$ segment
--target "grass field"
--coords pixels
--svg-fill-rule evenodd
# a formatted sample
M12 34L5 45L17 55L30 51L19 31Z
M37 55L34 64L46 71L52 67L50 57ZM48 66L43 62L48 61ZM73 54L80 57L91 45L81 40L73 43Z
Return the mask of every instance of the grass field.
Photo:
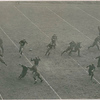
M97 60L93 59L100 54L96 47L92 48L89 50L87 49L92 43L96 36L97 37L99 32L97 28L100 23L100 2L19 2L19 4L15 2L0 2L0 37L3 39L5 51L4 55L4 59L8 65L6 68L1 62L0 65L0 89L1 99L58 99L100 99L100 68L96 68L95 74L95 78L91 81L88 75L87 71L86 66L93 63L97 66ZM38 69L44 79L43 83L39 82L35 85L30 70L24 79L20 80L17 79L22 70L18 64L20 63L29 66L33 63L29 62L30 59L36 56L40 56L41 60L40 65L39 63ZM66 53L62 57L60 53L68 47L68 43L73 40L76 42L82 42L81 57L78 57L74 52L70 58ZM50 57L45 57L44 55L46 51L46 46L50 41L53 34L56 34L58 38L57 44L58 44L55 50L52 50ZM24 38L28 41L28 45L25 46L24 54L26 54L19 59L18 47L19 49L19 41ZM31 53L28 49L32 48Z

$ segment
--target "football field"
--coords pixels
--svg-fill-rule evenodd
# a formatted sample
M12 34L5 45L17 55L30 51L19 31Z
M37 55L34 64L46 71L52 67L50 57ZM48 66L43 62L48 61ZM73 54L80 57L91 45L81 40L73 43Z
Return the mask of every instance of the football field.
M0 62L0 98L2 99L100 99L100 68L96 68L94 75L94 79L91 81L89 76L87 72L89 70L85 67L92 63L97 67L97 60L93 59L100 55L100 51L98 51L96 47L90 48L88 51L88 47L92 44L95 38L99 35L98 26L100 26L100 2L60 2L62 1L56 2L12 2L0 2L0 38L2 38L4 46L4 50L5 50L3 59L4 59L8 66L7 67ZM37 56L38 56L42 59L39 64L38 69L43 79L42 83L38 80L38 84L34 84L33 74L29 70L27 74L22 80L18 80L18 77L23 69L18 65L21 64L31 67L34 63L29 60ZM81 57L77 57L77 53L72 53L72 56L70 56L66 53L61 56L61 52L65 50L68 46L70 41L81 42L82 47L81 50ZM51 40L52 34L56 34L58 39L56 49L53 49L49 57L46 57L45 54L47 47L46 47ZM19 47L19 41L25 38L28 43L24 49L24 54L20 59L19 57L20 55L18 51ZM32 49L32 51L28 50Z

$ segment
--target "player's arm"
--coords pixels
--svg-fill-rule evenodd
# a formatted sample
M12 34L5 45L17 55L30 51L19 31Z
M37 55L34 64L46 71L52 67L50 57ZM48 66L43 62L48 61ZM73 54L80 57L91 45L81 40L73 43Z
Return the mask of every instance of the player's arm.
M89 66L85 67L88 68L89 68Z
M27 68L31 70L31 67L27 67Z
M24 66L22 64L18 64L22 67Z
M29 44L27 43L29 42L25 41L26 44Z
M21 41L18 43L21 44Z
M38 55L38 60L41 61L41 60Z
M21 66L22 66L22 64L18 64Z
M96 59L100 58L100 56L99 56L94 59Z
M22 39L19 43L20 45L22 43Z
M49 47L50 44L49 44L45 47Z
M31 58L31 61L34 61L34 58Z

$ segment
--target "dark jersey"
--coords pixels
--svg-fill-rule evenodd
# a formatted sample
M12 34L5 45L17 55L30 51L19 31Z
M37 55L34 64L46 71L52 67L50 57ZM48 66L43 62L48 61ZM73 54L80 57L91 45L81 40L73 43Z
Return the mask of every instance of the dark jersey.
M72 47L76 46L76 43L73 41L69 43L70 47Z
M57 36L53 35L51 39L52 40L57 40Z
M22 46L26 45L24 44L27 43L26 40L22 40L18 43Z
M86 67L90 68L88 69L91 70L95 70L95 66L93 64Z
M35 59L30 60L35 62L33 63L36 65L38 65L40 60L39 58L35 58Z
M37 70L36 66L32 66L33 67L29 69L32 70L30 71L37 72Z
M81 48L80 43L77 43L75 47L75 49L77 49Z
M94 41L97 43L100 39L100 36L96 37Z
M20 66L23 68L22 73L27 73L28 68L26 66L22 65Z
M55 35L53 35L51 39L53 44L55 44L57 39L57 36Z
M97 58L100 62L100 56L96 57L96 60Z
M53 45L54 44L48 44L47 47L50 47L48 48L52 49Z

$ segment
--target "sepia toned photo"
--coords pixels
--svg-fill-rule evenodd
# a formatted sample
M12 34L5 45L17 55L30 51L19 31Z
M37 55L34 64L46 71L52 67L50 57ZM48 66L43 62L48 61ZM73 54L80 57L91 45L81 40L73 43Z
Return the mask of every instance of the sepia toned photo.
M0 100L5 100L9 99L10 100L14 99L15 100L28 99L36 100L40 99L42 100L46 99L46 100L50 99L54 100L63 99L100 99L100 1L0 1Z

